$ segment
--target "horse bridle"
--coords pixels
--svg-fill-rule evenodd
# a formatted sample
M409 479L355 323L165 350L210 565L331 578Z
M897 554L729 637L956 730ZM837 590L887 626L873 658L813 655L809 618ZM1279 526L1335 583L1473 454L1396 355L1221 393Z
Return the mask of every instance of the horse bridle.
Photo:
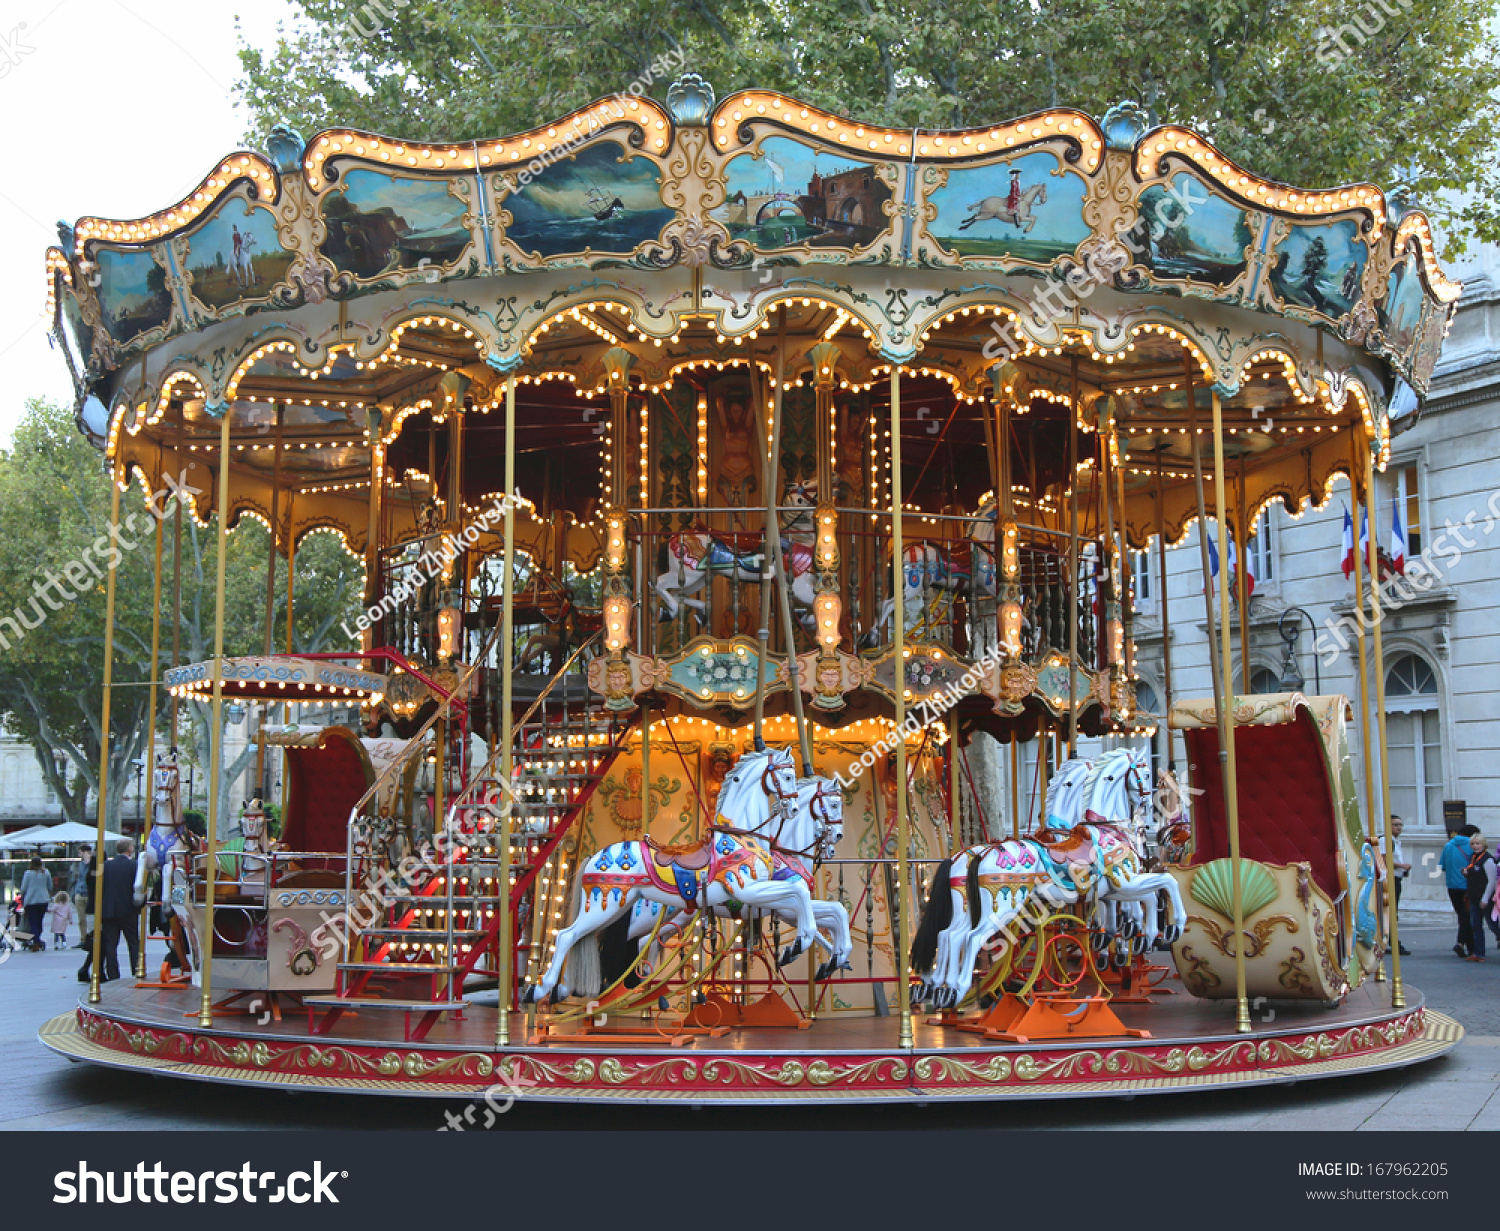
M817 831L807 847L799 850L781 845L779 833L772 840L773 848L783 854L811 861L815 870L820 867L826 856L824 848L828 834L834 828L834 821L825 800L834 794L838 789L833 783L825 779L820 779L808 807L809 816L817 823Z

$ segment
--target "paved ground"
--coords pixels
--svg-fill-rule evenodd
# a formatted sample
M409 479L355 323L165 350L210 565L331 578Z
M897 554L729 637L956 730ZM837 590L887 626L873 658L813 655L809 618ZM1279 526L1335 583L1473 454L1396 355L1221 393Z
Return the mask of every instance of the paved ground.
M1063 1128L1086 1125L1126 1129L1268 1129L1389 1130L1500 1129L1500 953L1483 965L1460 961L1451 953L1452 927L1429 914L1402 924L1402 934L1414 955L1402 962L1406 981L1426 994L1429 1004L1459 1019L1470 1033L1459 1049L1442 1059L1390 1074L1311 1082L1253 1091L1163 1095L1136 1099L916 1108L826 1108L817 1113L817 1127L830 1129L990 1127ZM0 967L0 1094L0 1129L274 1129L297 1128L437 1129L443 1123L442 1106L425 1101L250 1090L114 1071L70 1062L44 1049L34 1036L41 1022L75 1005L80 988L75 976L81 953L12 954ZM690 1126L811 1127L807 1110L735 1109L729 1113L646 1108L587 1108L522 1104L498 1121L502 1128L678 1128Z

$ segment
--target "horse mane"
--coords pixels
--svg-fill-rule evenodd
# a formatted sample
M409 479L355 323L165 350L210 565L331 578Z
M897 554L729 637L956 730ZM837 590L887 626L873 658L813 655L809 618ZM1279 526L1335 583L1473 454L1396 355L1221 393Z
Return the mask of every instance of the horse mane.
M1129 820L1134 811L1129 799L1128 777L1131 769L1139 769L1136 756L1131 750L1120 748L1104 754L1089 773L1082 792L1082 813L1085 820L1093 813L1096 819L1091 823L1121 824Z
M782 750L768 748L763 751L747 752L725 777L717 800L717 811L738 828L751 832L763 831L772 814L770 802L761 786L761 778L768 763L777 758L783 758L788 765L792 764L790 754Z
M1094 767L1092 762L1083 757L1075 757L1067 761L1049 781L1045 799L1046 812L1049 819L1055 815L1063 819L1069 819L1069 813L1064 811L1065 806L1071 807L1076 805L1078 797Z

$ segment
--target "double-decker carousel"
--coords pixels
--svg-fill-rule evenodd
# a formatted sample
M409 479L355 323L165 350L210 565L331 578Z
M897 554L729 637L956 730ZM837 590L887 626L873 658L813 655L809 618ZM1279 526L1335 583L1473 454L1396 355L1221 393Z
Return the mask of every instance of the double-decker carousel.
M688 75L666 99L612 98L518 136L435 146L340 129L226 156L189 197L145 219L82 218L46 255L50 308L77 387L79 425L105 452L120 503L164 491L220 537L215 656L195 664L159 652L153 703L259 706L261 756L280 766L282 826L274 841L258 804L185 832L174 753L153 736L154 812L138 892L172 940L168 965L99 987L40 1032L50 1048L93 1063L218 1082L447 1097L748 1102L998 1099L1214 1088L1370 1071L1441 1055L1463 1032L1405 985L1378 889L1390 853L1365 833L1387 784L1357 780L1348 744L1385 737L1340 696L1235 696L1231 643L1247 578L1212 568L1274 499L1296 514L1344 476L1365 500L1388 453L1391 399L1426 388L1461 288L1439 270L1427 219L1371 185L1301 191L1255 177L1198 136L1121 103L1100 119L1062 108L963 132L865 126L759 89L725 97ZM299 656L268 626L263 656L224 656L224 538L246 514L271 527L268 596L284 562L294 610L300 540L330 530L365 564L364 610L341 652ZM1167 654L1163 714L1136 712L1131 553L1179 540L1201 523L1205 602L1152 617ZM1170 619L1210 629L1213 696L1172 696ZM157 555L157 639L181 598ZM1380 688L1378 621L1359 659ZM1355 580L1363 606L1379 569L1373 548Z

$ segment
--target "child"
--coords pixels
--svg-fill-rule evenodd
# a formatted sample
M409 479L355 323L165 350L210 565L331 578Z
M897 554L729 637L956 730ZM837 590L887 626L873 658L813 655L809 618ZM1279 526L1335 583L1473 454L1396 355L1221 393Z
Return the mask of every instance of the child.
M68 927L74 918L74 909L66 891L59 891L54 897L49 911L54 950L67 948L66 940Z

